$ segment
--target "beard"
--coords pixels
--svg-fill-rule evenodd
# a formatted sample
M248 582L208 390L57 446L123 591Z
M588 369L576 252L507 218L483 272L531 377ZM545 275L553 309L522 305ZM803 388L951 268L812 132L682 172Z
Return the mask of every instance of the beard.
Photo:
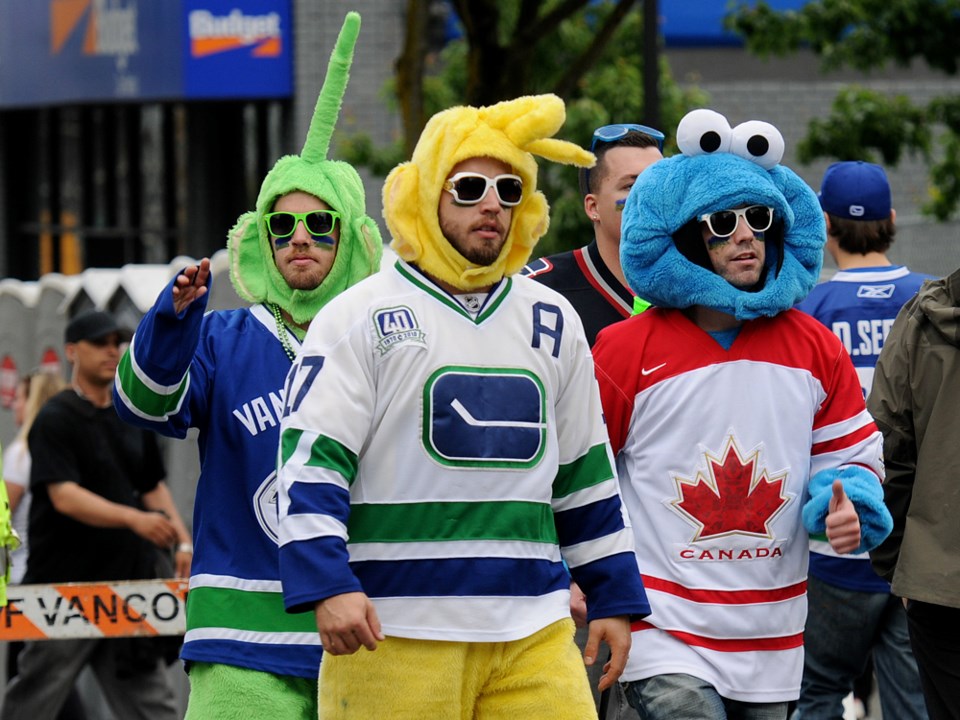
M441 222L440 227L443 236L457 252L472 264L485 267L494 264L500 255L506 240L505 236L501 234L496 238L482 239L478 242L468 244L462 236L467 234L469 230L459 232L449 224Z
M308 291L313 290L320 286L332 269L336 256L324 257L318 257L312 254L295 253L287 258L285 262L277 262L277 266L286 284L293 290ZM316 261L304 266L297 266L293 261L298 257L311 257Z
M313 290L320 286L325 278L327 273L317 271L309 273L292 273L284 278L287 284L291 289L296 290L308 291Z

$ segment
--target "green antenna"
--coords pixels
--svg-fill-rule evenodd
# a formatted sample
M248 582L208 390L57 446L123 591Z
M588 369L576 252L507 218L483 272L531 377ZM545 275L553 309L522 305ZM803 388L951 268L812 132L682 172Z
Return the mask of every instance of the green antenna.
M313 163L326 160L332 135L338 118L353 59L354 48L358 37L361 21L360 15L352 10L346 15L330 59L323 85L316 104L310 126L300 157L306 162Z

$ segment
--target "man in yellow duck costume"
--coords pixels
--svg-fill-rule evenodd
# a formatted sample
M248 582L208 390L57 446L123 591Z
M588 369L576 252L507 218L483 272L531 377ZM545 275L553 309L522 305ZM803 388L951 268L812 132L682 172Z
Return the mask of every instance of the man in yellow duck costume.
M594 158L578 146L552 138L566 116L561 99L545 94L479 108L454 107L430 119L410 160L391 171L384 188L384 214L400 261L331 300L308 330L301 353L288 377L278 473L282 581L288 611L314 610L324 651L320 674L320 718L512 719L533 717L578 720L596 715L583 664L597 659L601 640L612 648L600 689L617 681L629 649L629 620L649 612L618 490L587 342L577 313L561 295L517 273L548 226L548 204L537 188L537 156L586 167ZM582 660L575 645L569 608L571 575L587 593L590 637Z

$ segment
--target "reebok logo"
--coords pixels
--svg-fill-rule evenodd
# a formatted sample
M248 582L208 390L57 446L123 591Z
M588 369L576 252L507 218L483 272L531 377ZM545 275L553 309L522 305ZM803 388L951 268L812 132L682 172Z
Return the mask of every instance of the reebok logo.
M895 285L889 284L887 285L862 285L858 287L857 294L857 298L880 299L887 299L893 296Z

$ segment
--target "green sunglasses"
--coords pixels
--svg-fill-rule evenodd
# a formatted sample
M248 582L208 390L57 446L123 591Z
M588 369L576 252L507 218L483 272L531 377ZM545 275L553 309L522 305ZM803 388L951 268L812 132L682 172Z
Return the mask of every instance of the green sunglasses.
M278 211L264 214L264 220L267 231L274 239L274 244L279 248L287 245L290 241L280 242L294 234L298 223L302 222L306 230L316 241L333 244L333 239L327 239L334 231L341 213L331 210L315 210L304 212L296 212Z

